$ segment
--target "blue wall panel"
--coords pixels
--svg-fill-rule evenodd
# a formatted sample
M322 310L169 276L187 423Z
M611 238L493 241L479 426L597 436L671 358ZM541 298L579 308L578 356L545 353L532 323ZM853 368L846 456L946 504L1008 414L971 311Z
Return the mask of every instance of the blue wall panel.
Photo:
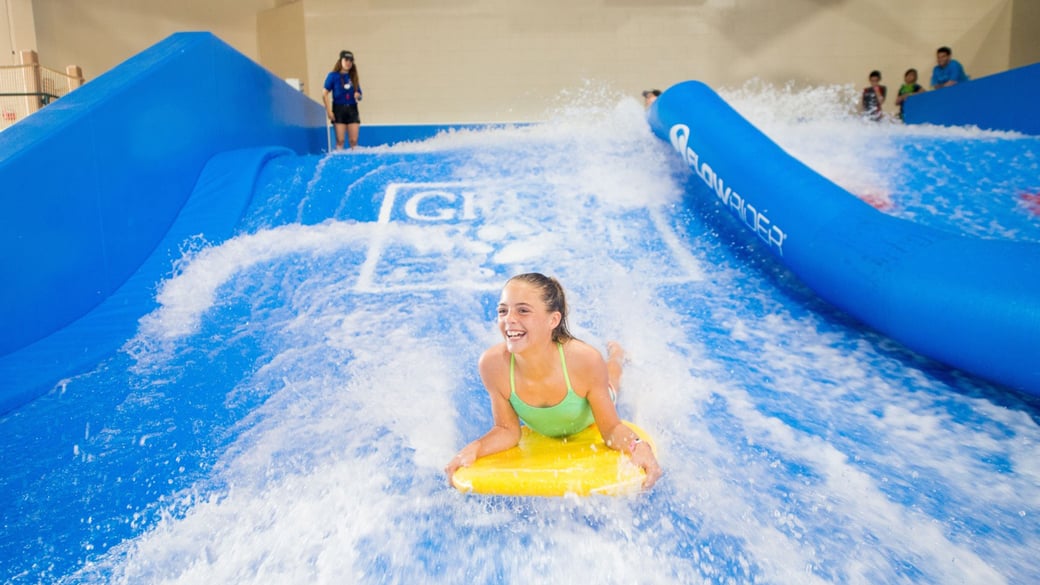
M463 124L436 125L432 124L420 125L372 125L362 124L359 136L359 146L368 147L393 144L411 141L420 141L432 138L440 133L448 133L462 131L477 131L489 128L499 128L509 126L524 126L528 123L507 124L497 123L479 124L467 123Z
M39 341L0 357L0 415L26 403L53 387L63 378L90 369L117 350L135 333L139 318L157 306L155 295L157 282L171 273L173 265L181 256L181 247L192 237L202 233L208 242L220 242L232 236L242 215L252 199L257 178L269 160L293 153L282 146L225 151L212 157L205 166L191 195L153 252L126 281L87 314Z
M216 153L237 148L280 145L301 152L318 152L326 147L324 108L209 33L177 33L0 134L0 308L0 355L5 355L50 334L87 313L120 286L150 254L175 219L206 162Z
M915 124L926 123L947 126L973 125L986 130L1011 130L1033 135L1040 135L1040 110L1036 105L1040 90L1040 63L1023 67L934 91L914 95L904 103L904 121Z

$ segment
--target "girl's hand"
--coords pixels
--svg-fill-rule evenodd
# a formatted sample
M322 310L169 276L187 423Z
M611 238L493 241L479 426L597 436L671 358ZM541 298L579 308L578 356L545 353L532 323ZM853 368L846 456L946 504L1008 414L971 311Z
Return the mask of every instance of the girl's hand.
M640 442L635 445L634 451L629 455L631 462L644 470L646 477L642 485L643 489L648 489L653 486L663 473L658 463L651 447L646 442Z
M327 113L328 119L329 117L330 122L335 122L335 116L333 112L334 111L328 110Z
M472 444L466 447L455 456L444 469L450 484L453 476L456 470L461 467L468 467L476 460L476 456L479 446Z
M356 101L360 101L362 100L362 96L361 92L355 92L354 96Z

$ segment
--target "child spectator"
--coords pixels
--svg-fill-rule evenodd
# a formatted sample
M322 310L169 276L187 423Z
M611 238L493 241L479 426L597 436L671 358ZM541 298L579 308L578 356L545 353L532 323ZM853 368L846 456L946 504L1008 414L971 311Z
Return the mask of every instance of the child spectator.
M887 90L886 86L880 85L881 74L878 70L870 71L869 78L870 85L863 90L862 99L862 110L864 117L877 121L881 120L883 115L882 106L887 94Z
M911 95L925 91L924 87L917 83L918 74L916 69L911 68L907 70L904 76L904 81L899 90L895 102L899 109L898 114L900 120L903 120L903 105L906 99Z
M657 89L652 89L641 92L644 99L644 106L648 109L661 94L661 91Z

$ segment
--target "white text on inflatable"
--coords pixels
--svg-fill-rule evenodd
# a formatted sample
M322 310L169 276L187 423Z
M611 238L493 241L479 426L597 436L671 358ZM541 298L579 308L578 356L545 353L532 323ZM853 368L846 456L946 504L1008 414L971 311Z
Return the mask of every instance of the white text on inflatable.
M685 161L717 195L724 205L730 209L741 221L769 246L774 247L779 254L783 256L783 245L787 235L780 227L771 222L769 218L730 187L726 185L724 179L715 172L707 162L701 162L698 153L688 146L690 128L678 123L670 129L670 138L672 146L678 151Z

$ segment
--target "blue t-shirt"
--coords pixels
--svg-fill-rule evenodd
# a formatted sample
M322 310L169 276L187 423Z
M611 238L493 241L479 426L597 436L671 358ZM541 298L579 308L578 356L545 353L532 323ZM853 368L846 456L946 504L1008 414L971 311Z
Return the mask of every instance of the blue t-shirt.
M324 84L324 88L332 93L334 104L356 105L355 92L361 92L360 86L354 87L348 72L330 72L327 76Z
M944 68L937 65L933 68L933 73L931 79L931 83L932 87L937 87L949 81L954 81L958 83L966 82L970 79L965 73L963 68L958 61L951 59Z

